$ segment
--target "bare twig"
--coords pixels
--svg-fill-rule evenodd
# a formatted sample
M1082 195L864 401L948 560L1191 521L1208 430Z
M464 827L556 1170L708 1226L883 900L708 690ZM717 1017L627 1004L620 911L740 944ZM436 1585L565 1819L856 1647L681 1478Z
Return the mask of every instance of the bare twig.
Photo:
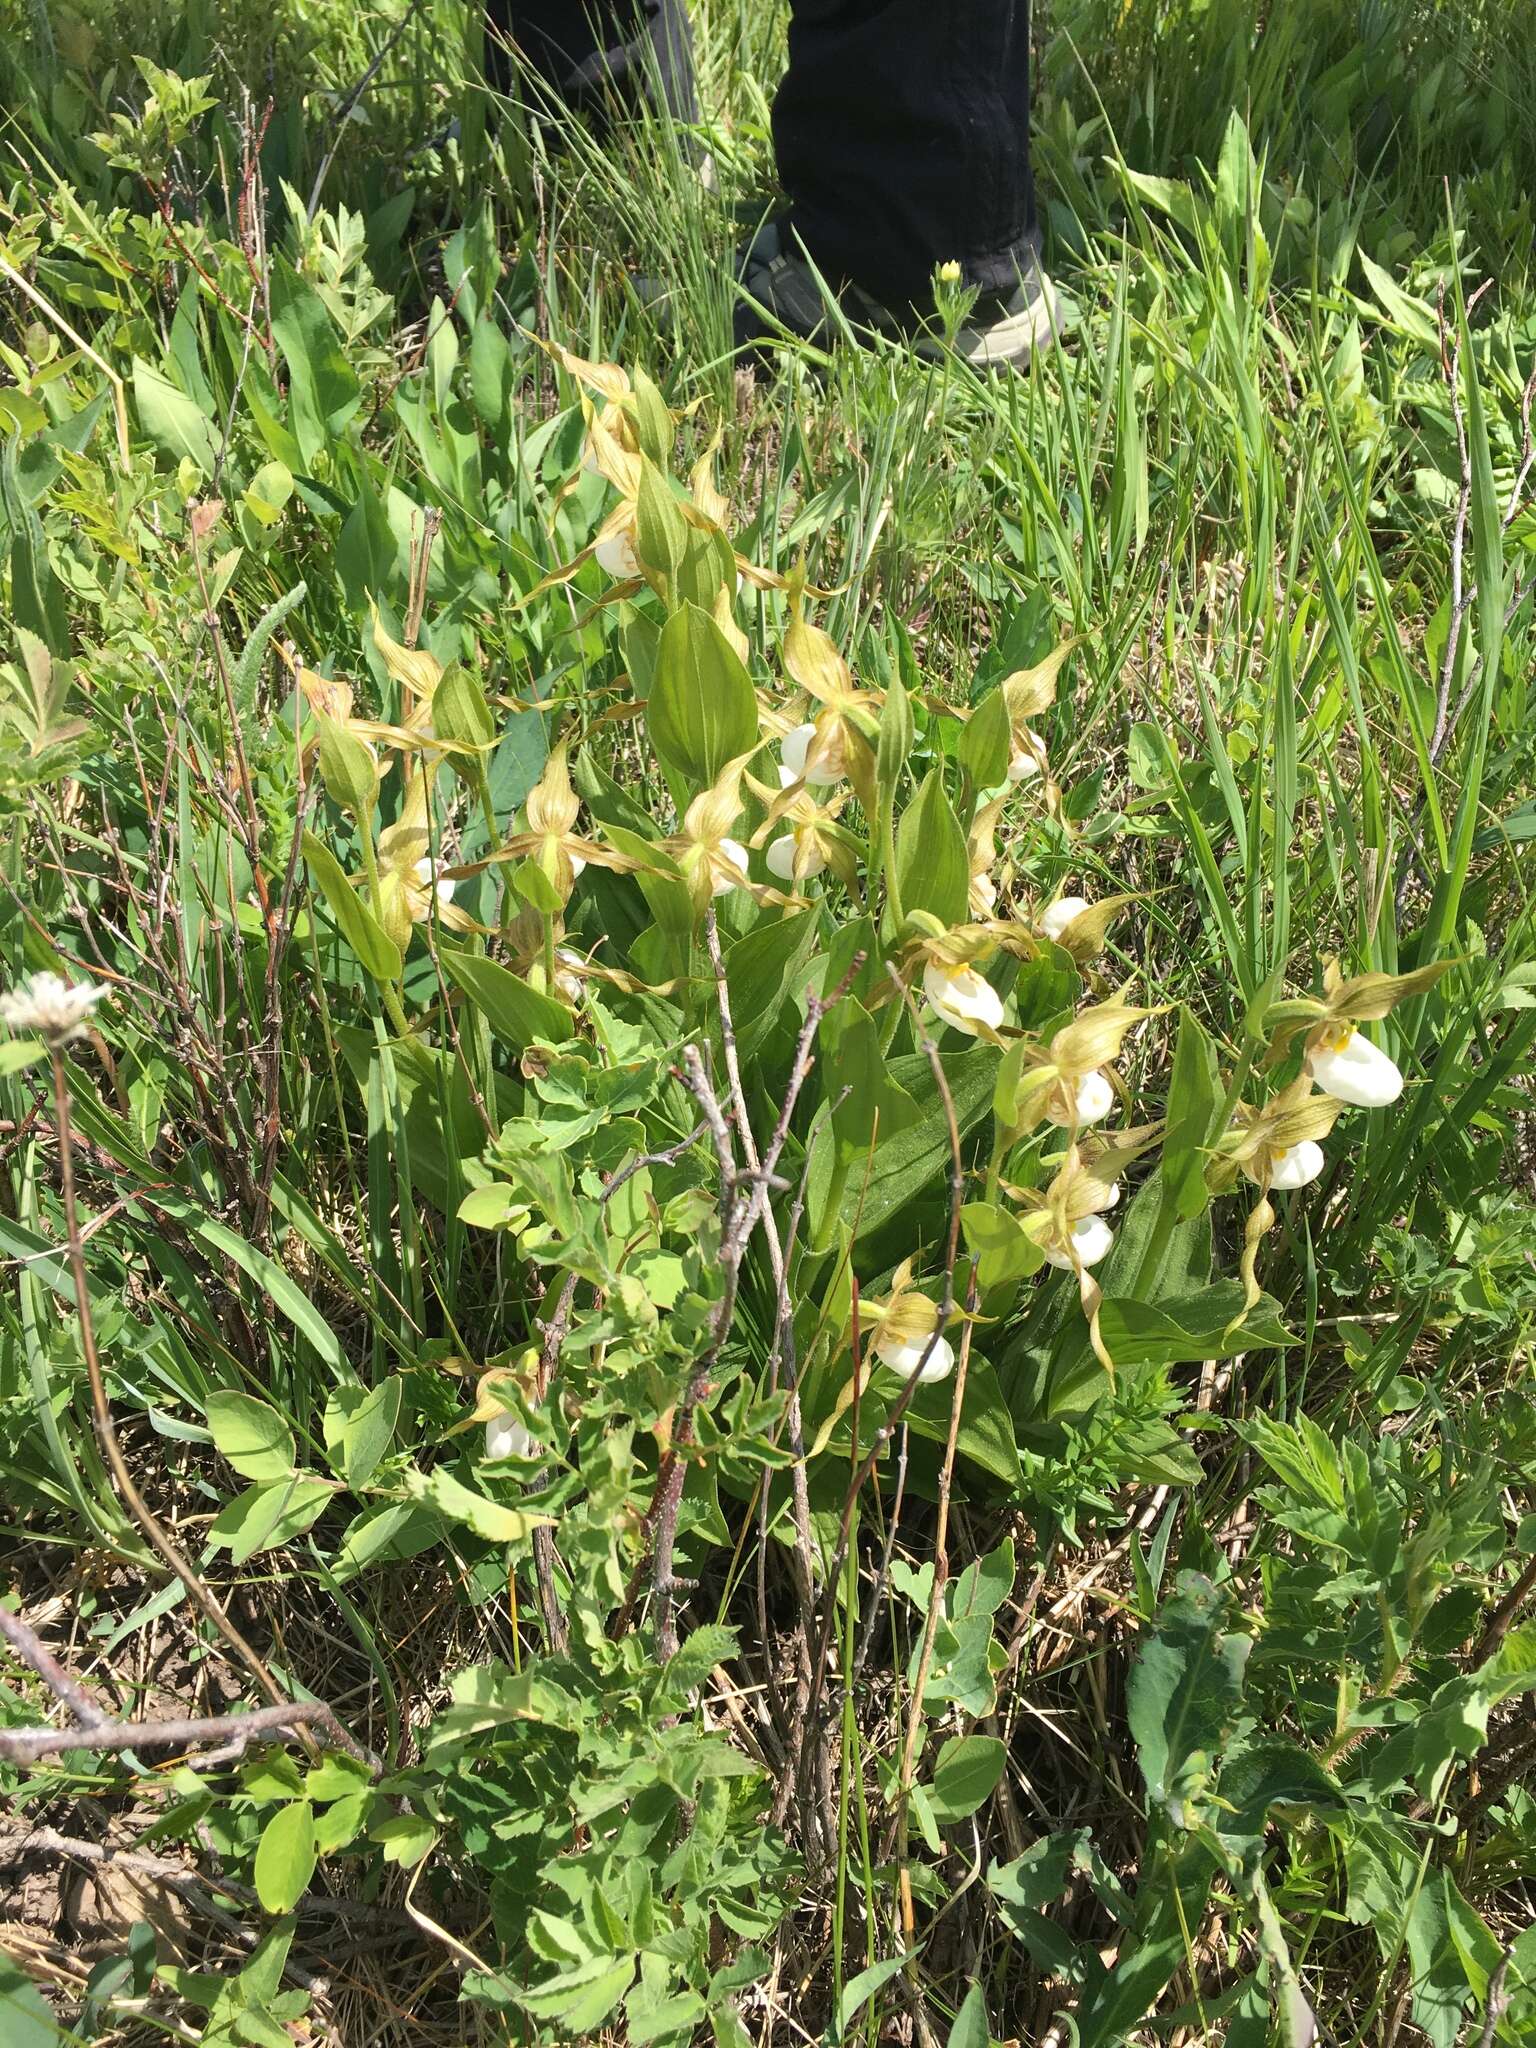
M57 1699L68 1708L83 1728L93 1729L108 1725L108 1719L79 1684L58 1662L36 1634L20 1617L0 1603L0 1633L12 1649L49 1687Z
M424 0L411 0L398 22L331 118L331 142L320 162L309 195L305 210L307 219L313 219L324 183L336 154L347 132L352 113L370 84L420 11Z
M1506 1983L1511 1963L1511 1946L1505 1946L1498 1963L1488 1981L1486 2009L1476 2048L1492 2048L1500 2020L1509 2003L1509 1995L1506 1989Z
M1520 1608L1536 1587L1536 1556L1532 1556L1488 1619L1472 1655L1473 1667L1480 1666L1498 1649Z
M793 1313L783 1246L771 1204L765 1206L763 1216L776 1299L775 1366L783 1365L787 1391L787 1418L794 1461L791 1478L802 1623L808 1662L816 1592L814 1556L799 1393L792 1341ZM706 914L706 940L717 989L724 1058L741 1146L751 1173L761 1176L762 1167L752 1130L743 1083L727 977L713 905ZM807 1037L795 1065L809 1068L812 1041ZM769 1145L776 1161L784 1141L777 1128ZM780 1122L787 1134L787 1122L781 1109Z
M814 1040L822 1019L862 962L856 958L842 984L825 997L810 996L778 1121L756 1167L738 1168L725 1115L696 1046L684 1046L681 1079L697 1103L715 1151L721 1178L720 1208L722 1292L714 1310L707 1345L688 1382L659 1465L656 1486L646 1520L653 1534L650 1567L659 1653L668 1658L677 1647L673 1600L679 1588L673 1575L677 1515L681 1501L686 1455L692 1443L695 1411L707 1396L734 1314L741 1264L752 1232L765 1214L796 1105L812 1064ZM633 1576L615 1623L615 1634L627 1627L644 1573L643 1561Z
M71 1750L116 1751L160 1747L186 1747L203 1744L232 1745L228 1754L239 1755L254 1735L317 1730L331 1747L339 1748L377 1772L382 1768L377 1759L345 1730L327 1703L290 1701L238 1714L172 1718L144 1722L99 1720L96 1726L81 1728L0 1729L0 1759L21 1764Z

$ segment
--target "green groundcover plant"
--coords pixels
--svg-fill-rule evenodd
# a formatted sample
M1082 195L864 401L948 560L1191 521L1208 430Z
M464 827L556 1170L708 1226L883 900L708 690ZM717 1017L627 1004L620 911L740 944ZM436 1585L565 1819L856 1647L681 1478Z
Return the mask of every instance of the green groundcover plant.
M519 163L498 200L470 190L476 126L432 143L443 234L407 240L416 195L370 195L279 117L267 210L265 140L203 73L143 60L125 112L74 43L26 69L26 167L4 215L0 483L4 552L0 1448L9 1505L0 1736L9 1858L121 1864L158 1900L69 1942L19 1907L0 1967L4 2040L950 2041L1521 2042L1536 2038L1530 1694L1536 1686L1525 1078L1535 1025L1520 849L1530 837L1531 300L1494 306L1453 234L1403 280L1272 176L1241 119L1193 135L1212 172L1084 171L1088 117L1053 99L1041 129L1082 257L1075 347L1003 386L884 347L721 383L704 300L616 335L548 261ZM568 204L642 207L677 138L640 130L656 157ZM189 195L217 160L233 182L227 215ZM672 226L673 287L698 256L694 223Z

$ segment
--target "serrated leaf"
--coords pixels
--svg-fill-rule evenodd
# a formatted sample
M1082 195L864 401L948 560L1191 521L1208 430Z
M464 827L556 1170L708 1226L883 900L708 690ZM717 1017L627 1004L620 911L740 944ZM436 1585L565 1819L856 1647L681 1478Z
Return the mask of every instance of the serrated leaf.
M567 2035L578 2039L591 2036L626 1993L635 1975L635 1959L627 1957L616 1963L597 1961L580 1966L535 1986L517 1990L518 2002L535 2017L557 2021Z
M1139 1653L1128 1684L1128 1717L1151 1798L1168 1809L1176 1824L1187 1824L1186 1802L1199 1799L1240 1710L1244 1669L1251 1645L1249 1638L1224 1629L1229 1597L1199 1573L1181 1573L1176 1594L1163 1608Z
M667 1662L663 1669L669 1689L686 1694L703 1684L715 1667L738 1652L738 1639L735 1630L720 1624L705 1624L694 1631Z

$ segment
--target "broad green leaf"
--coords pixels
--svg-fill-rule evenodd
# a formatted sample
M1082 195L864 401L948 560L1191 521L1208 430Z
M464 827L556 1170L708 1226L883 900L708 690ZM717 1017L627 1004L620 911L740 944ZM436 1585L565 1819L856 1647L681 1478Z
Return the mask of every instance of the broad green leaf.
M757 703L749 675L715 620L696 606L686 604L669 618L661 633L654 678L646 707L647 732L660 760L696 791L711 786L728 762L750 752L758 737Z
M315 1818L315 1837L317 1854L322 1857L336 1852L354 1841L364 1828L377 1796L370 1790L353 1790L335 1799Z
M412 1500L433 1509L445 1519L466 1526L483 1539L495 1543L518 1542L525 1538L535 1524L549 1521L549 1516L525 1513L503 1506L467 1487L446 1467L440 1466L427 1475L413 1469L405 1474L405 1487Z
M1199 1573L1185 1572L1179 1576L1176 1594L1161 1610L1150 1634L1143 1642L1128 1683L1127 1716L1151 1799L1167 1808L1176 1825L1194 1824L1185 1800L1201 1800L1220 1751L1231 1732L1241 1706L1244 1669L1251 1645L1250 1638L1225 1630L1229 1597Z
M947 1613L956 1620L996 1614L1012 1592L1017 1572L1017 1557L1013 1537L1007 1537L999 1545L968 1564L954 1582L947 1600Z
M1044 1910L1055 1905L1072 1881L1095 1856L1087 1827L1043 1837L1009 1865L990 1864L985 1881L1008 1928L1016 1935L1033 1961L1067 1984L1080 1988L1098 1964L1089 1947L1074 1940L1061 1924L1060 1915Z
M846 996L826 1014L817 1039L823 1097L831 1106L831 1124L841 1147L860 1155L917 1122L919 1107L889 1072L874 1021L854 997Z
M226 1504L211 1524L208 1535L209 1549L227 1549L233 1565L240 1565L259 1552L288 1542L308 1529L334 1497L333 1489L323 1480L298 1474L253 1486Z
M871 1965L849 1980L837 2007L835 2039L841 2040L868 2001L905 1966L908 1959L903 1953Z
M476 1229L501 1229L511 1225L520 1229L528 1222L530 1215L528 1206L510 1185L502 1181L470 1190L460 1203L457 1212L459 1220Z
M977 1282L983 1293L1029 1276L1044 1264L1044 1255L1037 1241L1024 1230L1019 1215L1002 1203L972 1202L962 1207L961 1220L966 1247L977 1260Z
M0 1077L7 1076L27 1069L45 1057L46 1049L39 1040L19 1040L0 1043Z
M1243 1314L1243 1288L1238 1281L1224 1279L1193 1294L1166 1300L1158 1307L1131 1299L1106 1297L1099 1309L1100 1334L1118 1369L1193 1363L1225 1358L1260 1347L1282 1347L1294 1340L1280 1321L1279 1304L1264 1295L1234 1328L1234 1320Z
M997 1737L981 1735L954 1736L944 1742L935 1763L928 1792L935 1817L942 1823L956 1822L974 1813L993 1793L1003 1774L1007 1758L1006 1745Z
M400 569L400 552L390 515L390 503L381 500L365 468L359 472L356 497L346 516L335 546L335 569L350 607L359 612L390 591Z
M877 1146L867 1183L858 1165L851 1174L843 1205L843 1219L851 1224L857 1213L861 1218L861 1240L893 1214L905 1208L939 1177L947 1175L951 1156L947 1117L926 1054L902 1055L885 1062L889 1078L917 1105L918 1120ZM952 1099L962 1140L988 1111L998 1056L992 1049L978 1047L941 1055L941 1064Z
M62 2034L36 1984L4 1953L0 1951L0 2037L8 2048L57 2048L67 2037Z
M1164 1198L1182 1221L1202 1213L1210 1199L1205 1183L1206 1151L1214 1136L1224 1100L1214 1046L1188 1007L1181 1012L1169 1090L1161 1164Z
M932 769L901 816L896 833L896 877L902 911L927 910L949 928L967 921L969 866L965 837L944 790L941 772Z
M483 687L461 664L453 664L445 673L432 695L432 727L440 740L457 743L481 754L488 754L496 739L496 727Z
M1441 345L1435 307L1408 294L1361 249L1356 254L1368 283L1387 316L1402 332L1437 354Z
M238 1474L256 1481L281 1479L293 1470L295 1446L292 1430L274 1407L258 1397L238 1390L217 1390L207 1398L207 1420L216 1446Z
M689 531L668 478L649 460L643 460L636 501L635 548L641 562L661 579L669 594L676 596L672 585L688 548Z
M334 1468L354 1488L366 1485L393 1441L401 1404L401 1380L394 1375L371 1389L346 1384L333 1390L327 1401L323 1421L324 1442Z
M135 356L132 368L135 403L143 431L152 444L175 463L188 457L205 478L212 475L215 464L215 451L210 425L199 406L157 369Z
M401 951L354 889L329 848L306 829L302 839L304 857L341 932L365 970L379 983L393 983L399 980L402 962Z
M785 1011L802 992L796 985L804 971L817 935L819 918L810 912L762 919L730 948L725 957L728 989L740 1057L746 1067Z
M649 2042L665 2039L674 2042L691 2041L708 2011L704 1997L699 1992L684 1990L657 1998L641 1983L634 1987L625 2003L626 2024L625 2038L637 2048L644 2048Z
M338 1372L344 1369L344 1358L336 1333L290 1273L200 1206L171 1191L158 1195L156 1201L207 1246L240 1267L279 1312L293 1324L329 1368Z
M975 709L963 728L957 748L957 758L977 791L995 789L1006 781L1012 751L1012 736L1005 695L1001 688L994 688Z
M281 255L271 265L270 302L272 332L289 371L289 418L306 465L312 466L316 455L338 441L362 402L362 390L320 295Z
M518 2002L535 2017L556 2021L568 2038L590 2039L627 1991L635 1975L635 1959L628 1957L612 1964L599 1959L581 1965L543 1983L517 1991Z
M973 1982L964 1999L949 2033L947 2048L990 2048L990 2037L984 1993L980 1983Z
M1126 169L1121 173L1135 192L1184 228L1193 231L1196 225L1195 204L1192 192L1187 184L1168 178Z
M957 1447L958 1453L1009 1485L1017 1485L1021 1473L1011 1413L991 1362L973 1351L969 1364ZM937 1442L947 1442L953 1387L947 1380L920 1387L906 1414L913 1433Z
M349 1526L333 1564L333 1576L339 1581L356 1577L381 1559L402 1559L419 1555L442 1538L442 1517L415 1502L393 1502L361 1512Z
M572 1037L573 1025L570 1011L555 999L534 988L509 969L492 960L440 946L440 958L445 971L486 1018L496 1036L519 1053L538 1040L559 1044Z
M302 1897L313 1874L317 1857L313 1808L301 1799L279 1809L264 1826L254 1860L254 1882L260 1903L266 1912L276 1914L289 1913Z
M261 467L252 478L243 495L243 503L263 525L272 525L279 519L294 491L294 478L288 465L273 459Z
M431 1821L421 1814L392 1814L369 1827L369 1839L379 1844L383 1851L384 1861L408 1869L420 1862L430 1849L435 1838L435 1830Z
M876 753L877 775L882 805L892 805L901 778L908 768L915 744L914 728L909 698L900 676L894 673L887 688L879 722Z

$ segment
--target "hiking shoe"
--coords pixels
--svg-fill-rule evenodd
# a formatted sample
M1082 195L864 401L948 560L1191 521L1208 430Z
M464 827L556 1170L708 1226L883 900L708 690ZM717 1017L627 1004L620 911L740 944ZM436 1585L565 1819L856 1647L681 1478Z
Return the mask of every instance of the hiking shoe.
M754 238L738 265L738 279L744 298L757 303L738 306L735 336L740 347L764 341L758 308L791 334L813 342L828 342L839 325L836 314L850 327L866 327L891 338L911 330L856 285L844 285L828 304L828 289L783 223L770 221ZM978 299L955 336L952 350L976 368L1024 368L1035 350L1063 330L1058 296L1034 256L1013 294ZM931 358L943 353L944 342L929 331L916 339L917 352Z

